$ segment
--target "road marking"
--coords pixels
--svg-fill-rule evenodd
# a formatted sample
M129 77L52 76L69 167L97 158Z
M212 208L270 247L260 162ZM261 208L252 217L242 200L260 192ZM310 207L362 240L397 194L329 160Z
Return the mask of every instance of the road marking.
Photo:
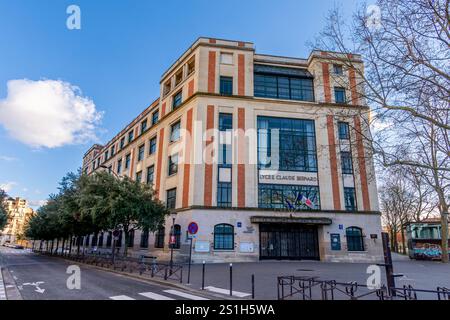
M41 293L41 294L45 292L45 289L40 288L39 286L44 283L46 282L38 281L38 282L28 283L23 283L22 286L34 286L35 288L35 292Z
M204 288L209 291L227 295L229 295L230 291L229 289L217 288L218 287L209 286ZM236 291L233 290L231 295L242 298L245 297L249 296L252 294Z
M135 300L135 299L125 295L118 295L120 296L115 296L109 297L110 299L115 300Z
M173 300L175 299L162 295L151 292L143 292L138 294L154 300Z
M0 300L6 300L6 292L3 280L2 271L0 267Z
M164 292L174 295L176 295L187 299L194 300L209 300L209 299L198 296L197 296L180 291L176 290L164 290Z

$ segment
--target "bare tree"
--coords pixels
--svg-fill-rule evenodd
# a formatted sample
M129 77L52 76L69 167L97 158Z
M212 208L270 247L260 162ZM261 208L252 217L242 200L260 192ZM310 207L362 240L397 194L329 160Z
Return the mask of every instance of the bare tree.
M438 200L442 227L442 253L448 252L448 223L450 171L450 71L450 0L378 0L375 6L370 6L368 11L365 5L358 9L350 25L346 24L339 9L332 10L327 20L327 25L317 41L316 48L335 52L335 58L349 70L356 73L356 83L351 83L346 77L333 80L343 82L342 86L358 92L357 103L371 106L371 116L364 117L375 130L373 137L365 135L364 137L372 147L377 160L385 167L405 167L410 169L404 172L410 176L413 172L417 179L431 187ZM358 68L349 52L361 53L365 68ZM443 254L442 262L448 262L448 254ZM361 108L361 112L370 112L366 109Z

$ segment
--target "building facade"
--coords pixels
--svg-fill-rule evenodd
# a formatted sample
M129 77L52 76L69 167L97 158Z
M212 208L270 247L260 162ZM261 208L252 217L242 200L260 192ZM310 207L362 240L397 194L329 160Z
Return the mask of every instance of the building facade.
M184 260L189 256L190 244L187 235L188 225L196 232L192 239L192 259L197 262L254 261L265 259L312 259L324 261L382 261L381 225L373 163L366 137L371 136L368 125L369 109L365 104L359 80L364 67L360 56L351 54L340 56L331 52L313 51L307 59L273 56L256 53L253 43L206 38L199 38L161 77L159 98L155 101L109 142L103 146L95 145L86 152L83 161L83 170L87 175L97 170L104 170L152 184L158 197L176 214L174 226L169 216L165 227L154 234L136 232L128 245L135 254L148 250L162 259L167 259L173 245L175 259ZM110 238L110 232L95 236L96 246L100 236ZM170 235L174 236L175 244L169 246Z
M33 216L34 212L32 208L28 207L27 202L25 199L20 198L8 198L6 201L6 208L8 215L8 220L6 226L0 234L0 244L9 243L13 244L14 243L25 244L24 235L25 229L30 218Z

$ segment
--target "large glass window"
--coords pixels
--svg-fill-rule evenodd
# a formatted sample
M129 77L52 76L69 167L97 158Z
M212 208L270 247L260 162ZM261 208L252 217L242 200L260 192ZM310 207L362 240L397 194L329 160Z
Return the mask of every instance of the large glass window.
M175 155L169 156L168 169L168 175L170 176L176 174L178 171L178 154L173 154Z
M154 112L153 111L152 118L152 125L154 125L158 123L159 119L159 112L158 110Z
M142 182L142 171L140 171L136 173L136 181L138 182Z
M286 68L270 66L255 65L254 84L254 95L257 97L263 97L283 99L307 101L314 101L313 79L311 75L307 70L301 69Z
M351 152L347 151L341 151L341 161L342 173L345 174L353 174L352 159L352 157Z
M217 250L234 250L234 228L232 225L226 224L219 224L214 226L214 249Z
M141 122L141 134L145 132L147 128L147 119L145 119L145 120Z
M176 188L172 188L174 189L167 190L166 205L167 208L170 209L175 209L176 205Z
M149 155L154 154L156 152L156 148L157 142L156 136L152 138L151 138L149 142Z
M129 131L128 136L128 143L129 143L133 140L134 136L134 130L130 130L132 131Z
M349 187L345 187L344 189L344 193L345 207L347 211L355 211L357 210L356 205L356 199L355 188Z
M314 120L307 120L269 117L258 117L258 163L259 169L268 169L284 171L292 171L317 172L317 159L316 150Z
M120 149L123 149L125 144L125 137L122 137L120 141Z
M346 235L347 245L348 251L365 251L364 244L364 240L361 228L352 226L353 227L350 227L346 228Z
M339 138L342 139L348 139L350 138L349 129L349 124L346 122L338 122Z
M177 123L172 124L171 129L170 141L173 142L178 141L180 138L180 128L181 126L180 121L176 122Z
M114 156L115 152L115 145L112 145L111 148L111 156Z
M290 209L291 207L300 210L320 210L319 188L316 186L283 185L269 184L258 184L258 205L260 208L283 209Z
M139 146L138 151L138 161L142 161L144 159L144 155L145 145L144 143L143 145Z
M345 89L340 87L336 87L334 88L335 96L335 102L338 103L346 103L346 96Z
M119 161L118 159L117 166L117 173L120 174L122 169L122 159L120 159Z
M149 230L147 229L145 229L141 231L140 246L142 248L148 248L149 232Z
M147 184L152 184L154 180L154 165L147 167L147 178L146 180Z
M164 227L160 227L155 234L155 242L154 247L157 248L164 248L165 229Z
M232 186L230 182L218 182L217 193L217 206L220 207L231 207L232 205Z
M129 154L128 153L125 157L125 169L128 169L130 167L131 155Z
M233 78L231 77L220 76L220 94L225 95L232 95L233 93Z
M173 105L172 103L173 110L180 106L182 102L182 91L179 91L178 93L173 96Z

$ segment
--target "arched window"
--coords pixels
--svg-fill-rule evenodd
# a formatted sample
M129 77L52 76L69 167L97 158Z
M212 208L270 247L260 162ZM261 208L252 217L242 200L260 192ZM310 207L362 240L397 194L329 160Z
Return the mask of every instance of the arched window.
M104 238L104 234L105 233L101 232L98 240L98 247L102 247L103 245Z
M181 234L181 226L177 224L175 225L174 226L173 234L175 237L175 244L173 246L174 249L178 249L180 248Z
M214 226L214 249L217 250L234 250L234 228L232 225L226 224L219 224Z
M155 242L154 247L157 248L162 248L164 247L165 229L164 227L160 227L156 233L155 236Z
M364 242L363 238L362 229L358 227L353 226L351 227L346 228L346 235L347 245L348 251L364 251Z
M141 233L140 247L143 248L148 248L149 231L148 229L143 229Z

